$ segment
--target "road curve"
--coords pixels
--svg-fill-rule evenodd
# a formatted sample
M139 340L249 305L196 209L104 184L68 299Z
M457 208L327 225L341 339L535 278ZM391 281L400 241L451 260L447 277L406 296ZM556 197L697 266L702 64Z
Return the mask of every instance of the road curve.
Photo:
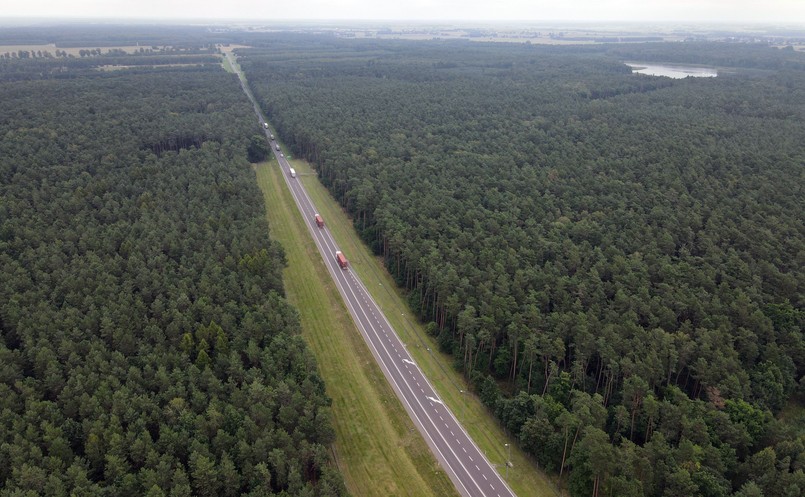
M314 216L318 212L300 181L290 175L290 164L269 139L270 130L264 129L267 139L282 171L285 181L330 273L363 337L387 379L431 449L461 495L465 497L514 497L514 493L471 439L450 410L445 406L365 287L353 271L339 268L334 253L339 250L327 227L320 228L316 225ZM266 122L252 94L239 74L245 92L252 102L260 123Z

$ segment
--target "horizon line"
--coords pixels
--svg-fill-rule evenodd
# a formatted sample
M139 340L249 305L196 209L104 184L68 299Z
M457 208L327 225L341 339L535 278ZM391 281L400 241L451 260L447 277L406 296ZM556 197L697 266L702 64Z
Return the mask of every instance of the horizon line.
M9 21L24 22L51 22L58 21L108 23L120 22L127 23L165 23L194 24L203 23L207 24L226 23L269 24L310 23L415 23L419 24L438 23L461 23L487 25L504 23L511 24L557 23L564 24L574 23L589 24L650 24L654 25L675 24L684 24L730 26L740 25L745 26L773 25L790 27L795 26L805 28L805 20L718 20L688 19L543 19L482 19L439 18L427 19L351 18L272 18L260 19L240 17L120 17L98 16L48 16L12 15L0 18L0 25L7 25Z

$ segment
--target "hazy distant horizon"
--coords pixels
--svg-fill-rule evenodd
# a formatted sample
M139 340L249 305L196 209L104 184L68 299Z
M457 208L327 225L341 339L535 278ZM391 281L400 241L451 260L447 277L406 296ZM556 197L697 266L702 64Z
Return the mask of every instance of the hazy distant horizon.
M680 25L718 27L762 27L777 26L805 28L805 21L719 21L672 19L664 20L624 20L564 19L498 19L482 20L452 19L420 19L304 18L243 18L231 17L227 18L185 17L164 18L150 17L92 17L70 16L53 17L41 16L0 16L0 26L9 25L56 23L130 24L151 24L208 25L228 23L270 25L293 24L367 25L390 24L475 26L517 25L530 26L565 26L598 27L625 25L633 26L664 27Z
M655 23L668 24L687 23L761 25L805 25L805 0L765 0L761 6L757 0L563 0L503 0L496 2L477 0L409 0L405 2L385 0L304 0L272 5L260 0L231 0L226 3L209 0L196 0L189 9L186 1L174 0L73 0L69 3L53 0L18 0L4 6L0 24L14 24L57 20L106 22L111 21L204 23L221 22L405 22L496 23L500 22L553 23Z
M728 22L672 20L642 21L612 20L608 21L547 19L543 20L508 20L504 19L481 21L454 19L321 19L195 18L132 18L52 17L2 17L0 21L0 28L15 28L81 25L160 26L206 26L213 27L287 29L356 29L373 30L386 28L396 30L409 28L478 29L503 29L588 31L622 33L626 30L635 33L652 33L685 32L696 33L743 32L771 36L784 36L805 37L805 22Z

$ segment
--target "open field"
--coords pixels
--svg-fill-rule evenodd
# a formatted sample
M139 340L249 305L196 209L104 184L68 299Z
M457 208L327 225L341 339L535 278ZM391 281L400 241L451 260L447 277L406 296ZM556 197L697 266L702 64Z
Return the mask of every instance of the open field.
M349 490L354 496L402 496L419 497L456 495L453 485L440 468L383 375L354 325L281 177L275 160L257 166L257 181L265 197L272 237L280 242L286 250L288 262L284 277L288 300L299 310L304 337L316 356L321 374L333 401L332 410L336 439L334 446L335 458Z
M177 64L165 64L137 65L106 65L97 67L96 70L103 71L111 71L146 67L150 68L181 67L188 67L199 66L202 64L182 63Z
M468 388L462 377L452 368L450 356L439 353L434 341L424 333L424 329L410 313L393 280L383 267L381 259L372 255L368 248L361 242L344 212L317 179L309 164L301 160L292 160L292 164L319 211L328 223L328 227L349 259L353 270L357 272L398 333L419 366L426 374L445 402L463 423L470 434L492 463L501 465L500 471L505 472L502 466L506 460L505 442L512 445L511 455L513 467L509 469L509 484L519 497L553 496L558 494L554 483L542 473L528 456L517 448L513 439L508 438L495 419L474 395L460 392Z
M109 46L97 47L93 46L81 47L58 47L54 44L46 44L42 45L0 45L0 54L16 52L22 51L35 52L39 51L43 52L48 51L51 55L55 55L55 50L59 50L79 58L81 50L93 50L99 48L105 53L111 50L119 49L128 53L132 53L139 50L140 48L149 49L149 46Z

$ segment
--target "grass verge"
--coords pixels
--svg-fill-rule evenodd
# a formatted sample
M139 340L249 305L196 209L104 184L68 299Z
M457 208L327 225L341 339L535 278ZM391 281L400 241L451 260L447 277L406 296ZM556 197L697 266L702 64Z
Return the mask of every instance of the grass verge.
M336 440L333 450L335 458L350 493L356 496L391 496L432 497L457 495L451 481L443 472L386 380L352 321L282 178L274 160L257 165L257 182L264 195L272 237L284 246L289 264L283 273L288 301L299 310L304 337L314 353L329 396L333 401L332 409Z
M224 55L220 58L222 58L222 66L225 71L231 73L236 73L235 69L232 66L229 59L226 55Z
M350 261L353 270L357 272L368 289L442 399L456 415L490 461L499 466L499 471L505 476L504 464L507 459L507 442L511 447L511 459L513 466L509 468L507 482L519 497L545 497L559 494L555 480L543 473L532 459L517 447L515 440L507 435L494 417L475 395L467 393L467 385L463 378L452 366L452 357L439 352L435 341L425 333L424 328L410 312L400 291L382 263L382 259L373 255L369 249L359 238L348 217L317 179L309 164L300 160L292 160L292 165L299 175L319 212L323 216L338 244Z

